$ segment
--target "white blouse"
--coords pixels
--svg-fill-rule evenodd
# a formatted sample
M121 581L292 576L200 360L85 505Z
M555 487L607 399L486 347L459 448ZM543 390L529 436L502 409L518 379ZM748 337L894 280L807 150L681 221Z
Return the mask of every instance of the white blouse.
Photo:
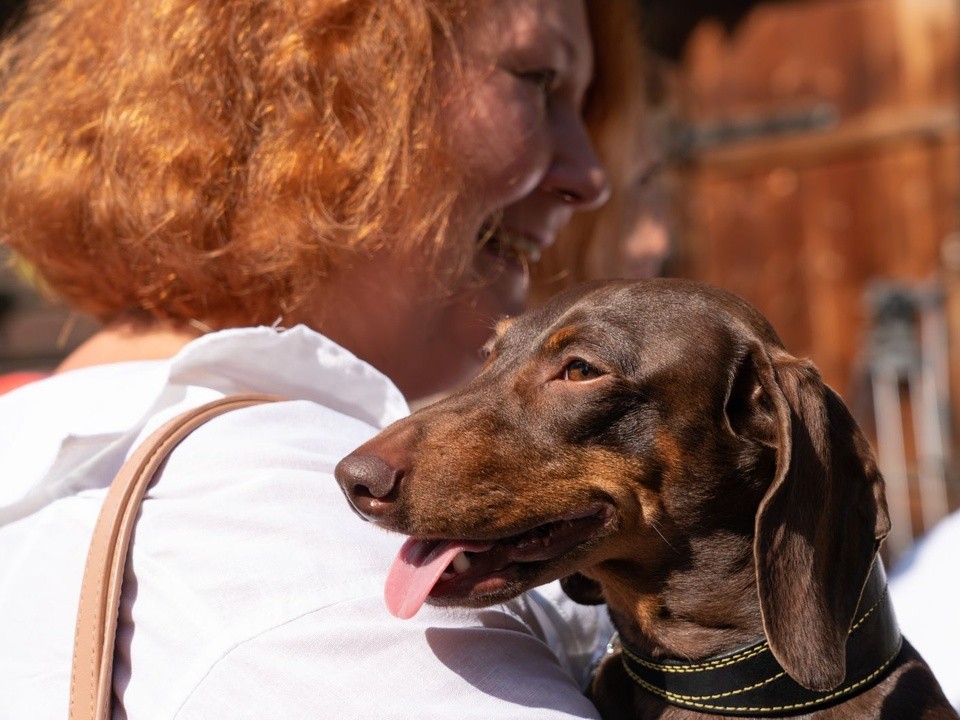
M403 539L361 521L350 509L331 474L338 460L386 425L409 412L401 395L387 378L336 344L304 327L281 330L261 327L214 332L190 343L172 360L119 363L69 371L0 396L0 713L2 719L66 718L74 622L85 553L106 486L136 443L174 414L225 394L254 391L282 395L291 401L232 411L199 428L177 448L143 503L125 576L114 672L115 718L364 718L530 718L597 718L580 688L612 631L605 613L568 602L556 583L497 607L475 611L425 608L411 621L396 620L386 610L382 598L384 575Z
M927 662L936 676L949 702L960 712L960 608L957 601L960 596L960 575L957 558L960 547L960 511L956 511L939 522L899 561L890 574L889 587L901 631Z

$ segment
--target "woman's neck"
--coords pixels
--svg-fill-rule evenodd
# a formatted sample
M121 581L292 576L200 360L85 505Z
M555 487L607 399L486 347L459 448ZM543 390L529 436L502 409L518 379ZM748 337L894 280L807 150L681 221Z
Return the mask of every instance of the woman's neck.
M166 323L154 323L146 324L141 321L124 320L111 322L84 342L65 358L55 370L55 374L95 365L138 360L165 359L173 356L187 343L204 334L203 330L187 325L174 325Z

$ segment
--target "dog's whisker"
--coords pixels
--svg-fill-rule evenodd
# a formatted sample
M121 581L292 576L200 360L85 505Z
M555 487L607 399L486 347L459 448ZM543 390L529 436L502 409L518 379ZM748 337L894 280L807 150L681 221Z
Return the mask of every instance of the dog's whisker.
M667 539L655 524L651 520L650 525L664 541L675 553L679 554L679 552Z

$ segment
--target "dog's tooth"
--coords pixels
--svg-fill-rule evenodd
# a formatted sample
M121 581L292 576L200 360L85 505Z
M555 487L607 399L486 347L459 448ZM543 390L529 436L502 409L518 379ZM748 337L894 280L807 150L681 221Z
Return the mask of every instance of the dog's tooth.
M461 552L455 556L451 564L454 569L457 573L462 573L471 567L471 560L462 552Z

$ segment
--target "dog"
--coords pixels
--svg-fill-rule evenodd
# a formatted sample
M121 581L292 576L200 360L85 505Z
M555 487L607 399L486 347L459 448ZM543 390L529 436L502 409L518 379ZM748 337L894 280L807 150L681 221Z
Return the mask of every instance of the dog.
M568 594L583 602L605 602L619 634L618 649L605 656L588 692L604 718L782 717L915 719L957 718L928 667L898 631L877 550L890 528L882 479L869 444L838 395L825 385L813 364L788 354L768 320L732 293L691 281L661 279L588 283L563 293L538 310L499 323L479 376L456 393L390 426L341 461L334 473L351 505L364 519L409 536L388 575L385 596L393 614L409 618L424 603L479 607L504 601L536 586L559 578Z

